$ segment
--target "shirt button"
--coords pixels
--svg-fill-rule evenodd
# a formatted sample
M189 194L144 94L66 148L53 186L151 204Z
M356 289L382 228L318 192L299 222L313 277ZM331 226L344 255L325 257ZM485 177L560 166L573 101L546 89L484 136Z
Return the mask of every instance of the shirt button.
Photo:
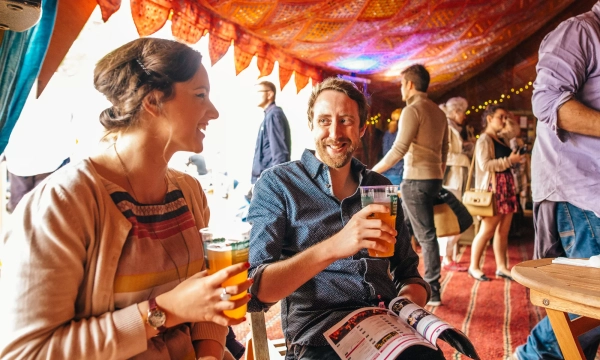
M331 184L326 184L327 189L328 188L331 188Z

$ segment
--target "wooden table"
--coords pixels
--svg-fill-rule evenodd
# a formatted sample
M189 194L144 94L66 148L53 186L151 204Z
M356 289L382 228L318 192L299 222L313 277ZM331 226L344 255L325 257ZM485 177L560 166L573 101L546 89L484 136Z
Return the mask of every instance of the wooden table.
M556 264L552 264L552 259L529 260L516 265L512 270L512 276L517 282L530 289L530 301L535 305L545 308L553 329L557 337L563 355L566 360L576 359L581 360L585 358L577 337L582 334L600 325L600 268L595 268ZM577 319L570 320L568 313L572 313L580 315Z

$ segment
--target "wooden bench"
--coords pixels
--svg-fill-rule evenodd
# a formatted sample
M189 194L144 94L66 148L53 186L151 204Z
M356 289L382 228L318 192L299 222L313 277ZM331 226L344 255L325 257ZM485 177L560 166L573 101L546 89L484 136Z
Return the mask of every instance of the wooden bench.
M285 339L268 340L264 312L259 313L248 313L250 316L250 332L247 338L246 344L245 359L248 360L282 360L285 358L286 348Z

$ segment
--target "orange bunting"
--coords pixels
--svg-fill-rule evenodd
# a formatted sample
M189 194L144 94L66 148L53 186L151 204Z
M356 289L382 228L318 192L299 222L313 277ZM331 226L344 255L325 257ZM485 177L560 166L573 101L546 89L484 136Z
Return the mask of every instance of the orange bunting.
M142 37L152 35L163 27L166 23L171 10L170 2L166 0L131 0L131 10L134 23L138 33Z
M211 25L211 17L208 12L195 3L177 2L174 5L174 13L172 19L172 32L173 36L187 43L193 44L199 41L201 37L207 33Z
M257 66L260 72L259 78L262 77L267 76L271 74L274 68L274 62L271 61L262 56L258 56L257 59Z
M294 71L289 69L282 68L280 64L279 67L279 73L280 89L282 90L289 81Z
M236 75L238 75L249 66L252 60L253 56L253 55L247 53L240 49L238 46L234 45L234 59L236 71Z
M309 81L309 79L308 77L297 72L296 71L294 76L295 78L295 83L297 91L298 94L308 83Z
M213 66L226 54L228 50L230 45L230 41L224 40L215 35L211 33L209 35L209 56L211 60L211 66Z
M131 0L131 8L133 20L140 36L148 36L162 28L170 18L171 22L171 29L173 36L183 42L191 44L198 42L206 33L210 33L209 40L209 55L212 65L216 64L227 52L232 41L234 41L234 58L237 75L249 66L253 56L258 56L257 64L261 77L271 74L276 60L280 65L280 85L282 89L289 81L293 72L307 75L297 75L295 81L298 92L307 85L309 78L321 80L321 70L305 63L290 55L278 48L269 44L237 25L215 14L216 9L222 9L220 5L215 7L206 7L199 2L187 0L178 1L164 0ZM120 0L97 0L100 5L104 17L106 21L120 6ZM244 13L238 13L238 17Z
M115 12L119 10L121 4L121 0L97 0L98 3L100 7L103 21L106 22Z

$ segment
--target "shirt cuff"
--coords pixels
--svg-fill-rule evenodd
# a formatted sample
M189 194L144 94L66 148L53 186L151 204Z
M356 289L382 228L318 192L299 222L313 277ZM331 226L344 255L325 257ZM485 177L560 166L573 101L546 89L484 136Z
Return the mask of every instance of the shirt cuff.
M431 296L431 289L430 285L426 281L421 278L417 277L413 277L413 278L404 279L401 283L400 290L404 287L411 284L416 284L420 285L426 290L427 294L427 302L430 300Z
M564 143L566 140L567 132L563 130L558 127L558 112L561 106L563 106L565 103L574 98L574 94L570 92L563 92L556 100L552 112L550 126L551 130L555 133L559 140Z
M263 273L268 264L263 264L258 266L250 276L254 281L249 290L252 296L252 297L248 304L248 312L265 312L272 306L277 303L264 303L258 300L258 291Z

